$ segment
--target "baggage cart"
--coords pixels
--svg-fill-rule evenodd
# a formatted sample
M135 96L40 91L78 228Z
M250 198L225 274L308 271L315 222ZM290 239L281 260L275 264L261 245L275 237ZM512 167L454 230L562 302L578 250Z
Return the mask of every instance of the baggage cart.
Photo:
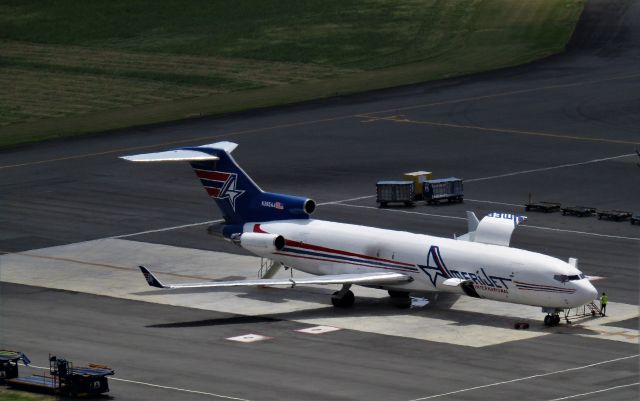
M376 184L377 194L376 202L380 204L380 207L387 207L390 202L397 202L405 204L407 206L411 206L414 204L415 194L414 185L412 181L380 181Z
M567 215L581 217L585 217L592 216L596 212L596 208L581 206L570 206L561 208L562 215Z
M464 197L463 190L463 180L456 177L450 177L448 178L432 180L427 180L423 182L423 199L429 204L436 204L444 200L451 202L462 202Z
M631 217L632 213L627 211L613 210L603 210L597 212L597 219L606 219L616 221L620 221L625 220Z
M546 213L559 211L561 208L561 203L551 202L542 201L540 202L530 202L525 204L525 211L540 211Z

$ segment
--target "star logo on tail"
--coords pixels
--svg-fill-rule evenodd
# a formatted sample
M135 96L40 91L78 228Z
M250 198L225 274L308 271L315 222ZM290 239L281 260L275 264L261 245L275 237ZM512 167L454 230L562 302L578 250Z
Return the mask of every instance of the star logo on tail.
M236 188L237 178L237 174L230 174L223 188L218 196L219 199L227 198L234 212L235 212L235 207L236 199L244 193L245 191Z

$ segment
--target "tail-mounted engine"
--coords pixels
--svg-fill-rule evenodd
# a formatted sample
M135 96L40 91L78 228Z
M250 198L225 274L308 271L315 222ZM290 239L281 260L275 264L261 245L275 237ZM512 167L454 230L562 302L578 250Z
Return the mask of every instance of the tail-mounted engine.
M285 240L282 235L263 233L244 232L232 235L231 240L232 242L249 251L258 255L270 254L282 250L285 246Z

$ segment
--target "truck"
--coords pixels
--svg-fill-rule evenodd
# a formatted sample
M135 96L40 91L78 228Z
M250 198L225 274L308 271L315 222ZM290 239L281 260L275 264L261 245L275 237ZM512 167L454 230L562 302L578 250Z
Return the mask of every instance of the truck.
M463 180L456 177L451 177L447 178L430 180L425 180L423 183L423 199L429 204L436 204L444 200L451 202L462 202L464 197L463 190Z
M387 207L390 202L398 202L403 203L408 206L414 205L415 195L414 183L411 181L380 181L376 183L377 195L376 202L380 204L380 207Z

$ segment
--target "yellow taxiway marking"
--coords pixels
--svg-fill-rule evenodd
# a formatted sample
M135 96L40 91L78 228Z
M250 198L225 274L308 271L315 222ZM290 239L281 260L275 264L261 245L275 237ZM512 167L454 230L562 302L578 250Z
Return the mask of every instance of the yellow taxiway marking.
M520 130L504 128L496 128L471 125L448 123L424 120L416 120L410 119L403 115L399 116L397 115L385 117L375 117L364 115L360 115L361 118L370 118L367 122L376 120L383 121L388 121L398 123L411 124L426 125L450 128L463 129L468 129L488 132L503 133L523 135L547 137L561 139L610 143L619 144L623 144L640 145L640 141L631 141L614 139L585 137L574 135L569 135L549 133L537 131Z
M266 127L235 131L213 135L209 135L146 145L112 149L104 151L79 154L56 158L6 165L0 165L0 170L5 169L35 165L54 162L78 159L104 155L121 153L174 145L191 144L202 141L208 141L246 134L262 132L278 129L295 127L354 118L365 118L367 123L371 119L377 119L371 114L387 113L393 111L407 110L459 103L470 101L490 99L540 91L580 86L625 79L640 77L640 73L595 80L576 82L565 84L553 85L481 95L428 103L391 109L374 111L367 113L359 113L314 120L303 121Z

